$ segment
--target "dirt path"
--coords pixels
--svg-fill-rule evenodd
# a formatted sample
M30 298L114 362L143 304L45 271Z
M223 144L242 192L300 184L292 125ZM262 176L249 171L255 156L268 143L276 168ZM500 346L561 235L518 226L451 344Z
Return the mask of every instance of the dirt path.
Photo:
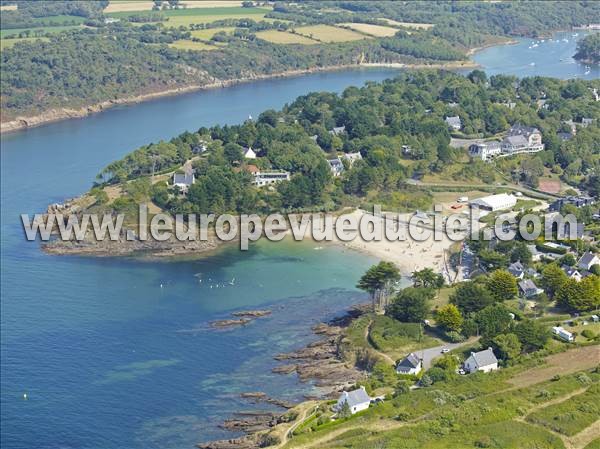
M388 355L376 349L373 344L370 335L373 322L374 321L370 320L368 326L366 326L364 336L366 342L372 350L389 363L394 366L396 365L395 361Z
M600 437L600 419L593 423L593 424L574 436L566 438L572 446L573 449L582 449L594 440Z
M277 449L281 448L286 445L295 429L303 423L308 417L312 415L316 407L317 403L313 401L301 405L305 405L299 413L299 415L295 422L286 430L283 431L283 435L280 437L281 441L276 447Z
M527 424L537 426L545 430L550 432L562 440L566 449L582 449L592 441L600 436L600 420L597 421L577 434L572 436L567 436L546 427L532 422L526 421L526 417L521 417L516 419L517 421L526 422ZM588 388L581 388L566 395L552 400L542 404L539 404L528 410L528 415L544 408L564 402L579 394L584 393Z

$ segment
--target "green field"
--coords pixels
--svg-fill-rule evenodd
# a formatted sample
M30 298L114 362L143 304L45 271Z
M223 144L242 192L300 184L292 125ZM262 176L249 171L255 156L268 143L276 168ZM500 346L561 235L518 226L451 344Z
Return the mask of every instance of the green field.
M83 25L65 25L63 26L51 26L45 27L25 28L21 28L0 30L0 38L3 39L9 36L16 36L23 32L29 31L31 36L39 36L43 35L47 33L55 33L83 28Z
M353 31L328 25L315 25L311 26L306 26L295 29L297 33L302 35L325 43L340 42L352 41L356 40L367 39L368 37L363 34Z
M194 8L162 11L161 14L168 18L168 21L162 23L166 26L171 27L188 26L192 24L210 23L218 20L250 18L257 21L263 18L271 10L264 8L221 7L213 8ZM156 14L154 11L139 11L135 12L120 12L108 13L107 16L123 19L132 15L139 15L144 16Z
M572 421L572 432L587 428L597 418L598 410L593 401L597 402L600 374L591 371L563 376L554 380L546 380L524 388L512 388L505 382L517 373L528 369L524 365L511 368L506 368L492 374L480 374L458 377L427 388L418 389L387 400L345 420L333 421L307 428L301 426L285 447L340 448L366 449L371 448L436 449L486 448L507 449L555 449L566 448L561 437L543 426L525 421L523 417L547 410L568 414L574 410L578 413ZM588 387L586 401L581 400L579 391ZM590 406L584 413L580 411L583 405Z
M283 31L271 30L256 32L256 36L261 39L277 44L298 44L311 45L316 44L319 42L304 36Z
M170 47L183 50L193 50L197 51L210 50L214 50L218 48L217 46L209 45L201 42L197 42L189 40L179 40L169 44Z
M565 435L571 436L578 433L596 421L600 415L600 389L598 384L594 384L586 391L557 404L546 407L528 416L527 420L533 423L538 424Z

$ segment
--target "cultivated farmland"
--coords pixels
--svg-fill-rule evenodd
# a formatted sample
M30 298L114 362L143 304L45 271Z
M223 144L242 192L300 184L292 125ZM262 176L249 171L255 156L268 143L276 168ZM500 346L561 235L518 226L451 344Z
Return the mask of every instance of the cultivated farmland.
M353 41L367 38L365 35L356 32L328 25L316 25L310 26L301 27L296 29L297 33L316 40L327 43Z
M395 28L377 25L362 23L343 23L339 25L350 28L355 31L375 37L387 37L395 35L399 30Z

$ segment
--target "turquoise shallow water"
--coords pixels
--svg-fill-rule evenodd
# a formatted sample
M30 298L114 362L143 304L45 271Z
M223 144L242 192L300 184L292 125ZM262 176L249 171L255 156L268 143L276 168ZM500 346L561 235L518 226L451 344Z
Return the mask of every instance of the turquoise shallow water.
M213 257L191 262L152 263L128 260L50 257L40 252L37 243L25 242L19 223L19 214L43 211L49 203L59 202L85 191L100 168L137 146L212 124L237 123L268 108L278 108L302 94L317 90L342 91L346 86L393 77L395 70L351 70L260 82L169 98L116 109L84 119L58 123L2 137L1 160L1 306L0 447L13 448L189 448L199 441L226 436L216 425L234 410L253 408L239 399L239 392L261 390L280 398L297 399L311 387L298 384L294 376L271 375L274 354L301 346L313 339L309 325L337 314L365 297L353 288L359 276L374 260L332 245L316 251L313 244L285 242L274 244L262 241L243 254L231 247ZM481 51L475 58L494 72L506 69L507 61L515 60L513 72L528 75L529 56L521 46L508 46ZM207 322L243 308L270 308L274 314L243 328L221 332L207 330ZM557 60L542 57L538 68L548 76L570 77Z
M310 324L336 315L365 296L352 287L372 259L331 246L317 252L311 244L284 242L278 245L261 242L244 254L231 247L210 258L196 261L155 263L126 260L46 256L36 244L24 240L18 214L43 211L48 203L62 201L87 189L101 167L137 146L205 125L236 123L269 108L280 108L284 103L312 90L339 91L348 86L394 76L394 70L358 70L260 82L176 97L113 110L81 120L62 122L2 137L1 166L2 236L1 273L1 447L6 448L187 448L200 441L229 435L216 426L234 410L254 408L238 399L238 392L261 390L280 398L299 399L311 386L299 385L295 377L272 374L275 354L297 348L313 339ZM232 310L259 307L273 309L273 316L236 330L217 332L206 329L209 320L227 317Z

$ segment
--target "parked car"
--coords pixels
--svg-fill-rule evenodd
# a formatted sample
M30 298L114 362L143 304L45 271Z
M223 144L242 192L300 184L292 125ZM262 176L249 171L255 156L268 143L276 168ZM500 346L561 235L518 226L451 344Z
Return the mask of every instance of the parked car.
M443 348L441 351L442 354L448 353L450 350L447 348Z

